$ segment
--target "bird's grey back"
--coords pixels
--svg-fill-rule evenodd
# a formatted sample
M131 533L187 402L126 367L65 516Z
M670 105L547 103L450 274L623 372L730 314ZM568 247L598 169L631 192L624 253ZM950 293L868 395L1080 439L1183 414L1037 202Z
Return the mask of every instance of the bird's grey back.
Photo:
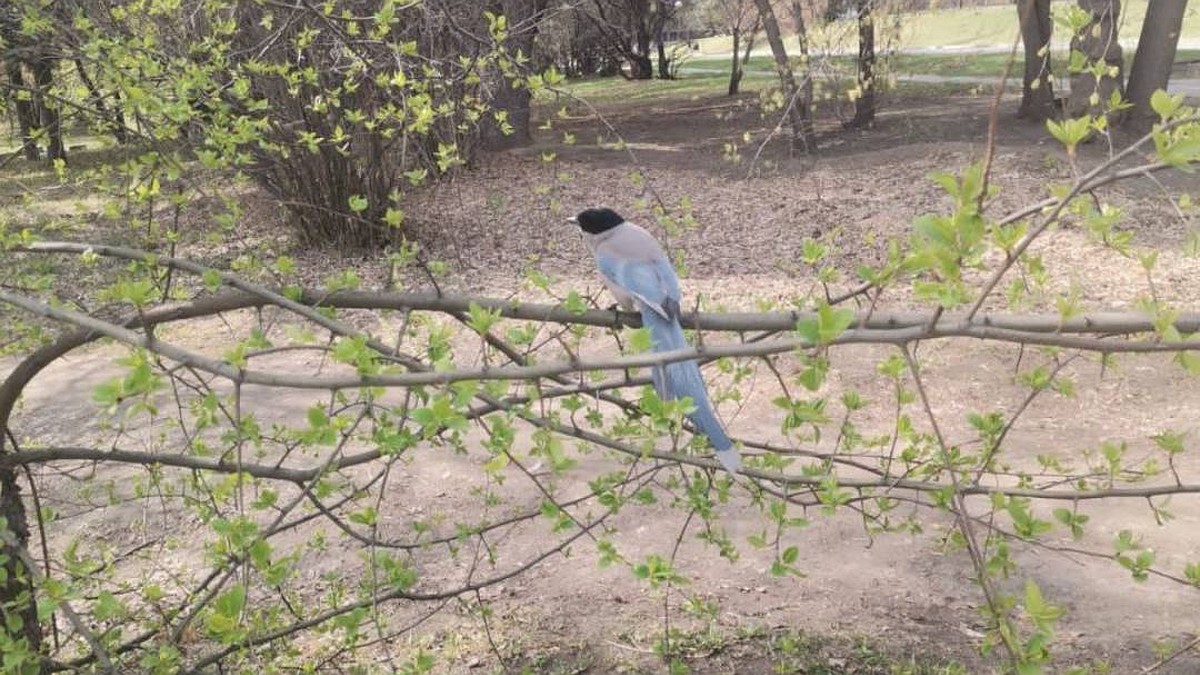
M637 225L626 222L614 228L597 235L590 235L589 244L596 255L607 255L619 260L630 262L654 262L666 259L662 247L649 232Z

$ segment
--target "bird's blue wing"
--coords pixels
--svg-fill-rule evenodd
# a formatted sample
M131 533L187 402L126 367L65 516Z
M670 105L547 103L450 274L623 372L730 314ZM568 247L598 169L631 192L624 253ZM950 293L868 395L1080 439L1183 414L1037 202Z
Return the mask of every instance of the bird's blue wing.
M669 262L662 258L653 261L635 260L620 260L613 256L601 253L596 256L599 271L613 284L626 291L647 309L667 320L678 320L680 312L679 304L681 296L677 277Z

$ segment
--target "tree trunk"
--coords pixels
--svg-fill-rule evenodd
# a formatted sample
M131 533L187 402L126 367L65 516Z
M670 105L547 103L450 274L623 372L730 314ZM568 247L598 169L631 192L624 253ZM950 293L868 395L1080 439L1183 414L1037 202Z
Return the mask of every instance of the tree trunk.
M806 25L802 14L795 18L796 37L801 59L804 69L800 95L803 108L800 113L804 121L805 143L815 151L816 147L812 116L814 105L814 89L810 66L810 52Z
M494 73L495 89L489 102L490 111L481 121L481 139L483 148L492 151L500 151L532 144L531 125L531 94L526 87L514 88L508 78L499 73ZM507 125L507 130L496 120L495 113L502 113Z
M794 28L794 32L798 35L806 33L806 28L804 19L802 2L799 0L792 0L790 7Z
M672 79L672 75L670 71L670 62L666 54L665 47L663 40L663 31L661 27L657 31L658 34L656 40L657 46L658 64L659 78L664 80L668 79Z
M39 56L31 62L36 84L35 105L38 110L40 125L45 132L47 141L47 159L52 161L66 158L65 148L62 141L60 118L57 107L57 103L52 100L50 93L53 83L53 60L46 56Z
M1133 106L1126 121L1126 125L1138 131L1147 131L1157 118L1150 105L1151 94L1160 89L1165 90L1168 85L1188 0L1153 0L1147 8L1139 42L1131 68L1128 87L1128 97Z
M656 44L658 60L658 70L660 79L673 79L673 75L671 71L670 62L666 52L664 34L666 25L669 15L665 9L660 5L655 4L657 8L653 15L653 23L652 30Z
M119 104L114 110L110 111L103 95L96 86L85 70L82 60L77 58L74 62L76 67L76 73L87 90L98 117L102 120L104 125L114 137L118 144L125 144L128 140L128 135L124 117Z
M761 18L757 17L755 22L750 30L746 40L742 62L743 69L749 65L749 62L757 34L761 28Z
M493 151L525 146L532 143L531 122L531 93L527 87L513 87L510 78L497 70L492 70L489 74L494 90L489 106L492 112L481 121L481 140L484 148ZM533 56L539 23L536 18L545 8L546 0L494 0L490 4L490 10L507 16L509 26L520 27L505 40L505 48L515 55L518 51L529 57ZM501 113L508 126L507 130L496 120L495 113Z
M636 29L636 49L631 60L632 78L638 80L651 79L653 75L652 59L650 55L651 41L651 34L649 28L641 18L638 18Z
M16 471L11 468L0 469L0 517L5 538L0 543L0 568L5 576L0 582L0 631L7 632L4 639L19 643L33 656L41 652L42 628L38 618L34 584L31 574L20 557L22 553L28 551L29 530L26 510L20 494ZM4 449L4 440L0 438L0 452L15 452L15 449Z
M1017 116L1039 122L1056 116L1053 88L1051 78L1050 43L1053 27L1050 10L1050 0L1019 0L1018 5L1019 22L1024 46L1024 70L1022 99Z
M788 118L792 128L791 149L807 153L815 150L815 135L810 115L812 101L809 87L802 91L798 86L784 46L777 20L769 0L755 0L768 42L771 48L784 95ZM804 44L804 37L800 35L802 44Z
M1079 6L1092 15L1092 21L1071 39L1071 49L1082 53L1086 59L1083 71L1071 74L1071 90L1069 109L1071 116L1076 117L1086 114L1093 115L1109 115L1109 101L1113 94L1123 95L1123 54L1118 39L1120 0L1077 0ZM1091 71L1102 63L1106 69L1098 76Z
M34 130L38 125L35 115L35 111L30 94L31 87L27 87L24 79L20 60L13 55L9 55L5 61L6 72L9 83L21 137L22 147L25 158L33 162L40 158L40 151L34 136Z
M869 128L873 125L876 109L876 92L874 76L874 68L876 59L875 48L875 34L871 6L873 0L858 0L858 30L859 40L857 85L859 90L859 96L855 100L855 115L849 126L856 128Z
M740 82L742 78L742 74L739 50L740 44L740 27L734 27L732 31L732 50L731 69L727 95L734 96L738 94Z

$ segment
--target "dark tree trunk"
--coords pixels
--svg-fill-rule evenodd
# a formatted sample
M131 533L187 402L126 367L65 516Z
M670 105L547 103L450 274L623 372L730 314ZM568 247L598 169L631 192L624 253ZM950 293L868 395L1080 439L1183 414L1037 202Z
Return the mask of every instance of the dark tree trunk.
M532 95L526 87L513 88L511 80L496 69L490 73L494 93L489 103L492 113L486 116L481 126L481 141L486 150L503 150L532 144L531 121L531 107ZM509 35L504 46L514 54L519 51L532 58L539 23L536 19L545 8L547 0L493 0L490 4L490 11L504 14L508 20L508 25L521 28ZM496 119L495 113L501 113L507 128Z
M794 28L794 32L798 35L807 33L803 14L803 8L802 3L798 0L793 0L790 6Z
M875 47L875 33L871 5L874 0L858 0L858 35L859 39L857 83L860 95L855 99L855 115L850 125L855 128L868 128L873 125L876 111L875 64L876 60Z
M40 151L34 136L34 129L38 127L33 104L29 95L32 88L26 85L23 75L21 63L15 56L9 55L5 61L6 73L20 131L23 152L26 159L36 162L40 157Z
M1108 103L1113 94L1123 95L1123 54L1118 38L1120 0L1077 0L1079 6L1092 16L1092 21L1071 39L1071 50L1081 52L1085 58L1084 72L1072 73L1069 111L1072 116L1109 114ZM1099 78L1090 71L1093 66L1102 63L1108 67Z
M483 120L481 126L481 135L482 147L487 150L498 151L529 145L532 141L531 128L531 95L527 87L513 88L508 79L496 73L496 87L489 102L490 111ZM496 113L502 113L507 126L500 124L496 117Z
M5 639L23 643L30 653L35 654L41 652L42 628L38 619L34 586L31 573L22 560L22 554L28 550L29 531L26 510L20 494L16 471L11 468L0 469L0 516L4 523L0 530L4 535L0 543L0 565L5 577L0 583L0 630L6 631ZM4 449L5 441L0 438L0 452L15 452L15 448Z
M742 73L739 50L740 44L740 27L734 27L732 31L732 48L731 69L727 95L734 96L738 94Z
M671 79L671 59L667 59L667 48L662 39L662 32L666 27L666 15L660 10L654 14L654 41L659 50L659 79Z
M125 144L128 140L128 135L124 117L118 101L116 108L110 111L106 102L103 93L98 90L93 81L88 75L81 59L75 59L76 73L87 90L98 117L102 119L105 126L119 144Z
M1050 42L1053 29L1050 8L1050 0L1018 0L1019 21L1024 47L1024 69L1022 98L1017 116L1039 122L1056 116L1053 88L1051 79Z
M631 78L637 80L641 80L652 79L653 73L652 60L648 54L634 54L631 59Z
M807 153L815 150L815 135L810 115L812 102L811 87L807 86L803 90L798 87L780 32L778 23L769 0L755 0L769 45L770 44L786 102L787 113L792 130L792 149ZM802 48L805 43L805 36L800 35ZM806 86L810 80L806 77Z
M39 115L40 126L45 131L47 143L47 159L52 161L66 158L65 148L62 141L60 118L56 103L51 99L50 90L53 85L53 60L44 56L39 56L30 63L34 74L36 87L35 102Z
M803 15L797 15L795 20L796 36L799 51L804 70L802 80L800 84L800 96L803 108L800 112L804 124L805 142L815 152L816 146L812 115L814 107L814 93L813 80L810 68L810 53L807 30Z
M761 28L761 18L757 16L755 22L750 30L746 40L742 61L743 71L749 64L749 62L756 37Z
M650 29L643 17L636 17L635 37L636 43L636 48L631 60L632 79L650 79L654 76L651 56L651 34Z
M1148 130L1157 117L1150 105L1151 96L1156 90L1167 89L1188 0L1153 0L1148 6L1142 28L1139 42L1131 68L1128 87L1128 97L1133 106L1125 124L1138 131Z

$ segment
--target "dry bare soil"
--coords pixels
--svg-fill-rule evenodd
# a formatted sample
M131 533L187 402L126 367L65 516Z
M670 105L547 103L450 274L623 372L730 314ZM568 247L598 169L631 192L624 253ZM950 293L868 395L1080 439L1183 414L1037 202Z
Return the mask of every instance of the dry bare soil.
M775 123L742 102L719 98L603 108L626 148L605 125L587 118L559 122L539 135L538 146L502 156L414 199L411 226L432 257L451 263L446 287L508 297L529 265L555 276L555 288L599 289L584 248L562 218L587 205L610 205L634 221L652 222L647 205L689 200L698 227L663 236L686 264L685 294L731 309L753 310L759 298L785 299L813 289L812 271L800 264L801 242L811 236L833 247L845 287L857 265L878 262L888 237L904 237L916 216L949 206L927 174L960 168L984 153L989 101L981 96L890 100L875 129L847 132L826 124L815 158L791 159L778 141L767 146L746 178L757 144ZM890 664L960 662L968 672L992 672L993 662L977 655L984 624L967 554L939 546L951 522L927 513L924 533L868 537L855 513L809 514L812 524L788 540L799 547L803 578L770 576L771 553L740 544L763 526L756 508L735 499L720 518L743 554L732 564L682 530L685 515L662 504L623 514L615 523L626 556L668 555L679 537L678 567L690 582L665 599L620 566L600 570L588 543L484 594L495 611L490 635L508 664L552 673L657 672L666 668L651 652L668 619L687 645L688 665L702 673L819 672L889 672ZM1056 668L1107 662L1115 673L1137 672L1157 661L1154 644L1184 644L1200 632L1199 592L1157 577L1138 584L1114 562L1033 546L1017 548L1018 579L1034 578L1051 601L1065 608L1054 648ZM1192 445L1200 435L1200 387L1166 358L1136 357L1106 371L1088 359L1067 368L1079 391L1074 398L1043 396L1027 411L1009 439L1015 463L1044 453L1078 457L1106 441L1129 442L1131 456L1149 452L1151 435L1168 428L1187 431ZM1055 290L1078 292L1085 307L1127 309L1152 291L1165 300L1194 307L1200 264L1182 253L1187 231L1200 225L1164 203L1164 190L1195 189L1194 176L1161 176L1107 189L1102 197L1124 208L1138 244L1160 250L1153 290L1138 262L1115 254L1068 225L1039 242ZM933 403L952 442L969 444L968 411L1015 411L1028 391L1014 381L1018 348L956 339L920 347ZM1186 563L1200 561L1200 502L1195 495L1179 495L1168 504L1174 519L1160 526L1145 502L1106 500L1080 506L1092 518L1084 541L1076 544L1061 527L1049 535L1048 544L1108 551L1118 530L1135 529L1156 552L1158 565L1178 576ZM69 445L93 427L89 387L112 372L112 351L97 349L55 366L34 382L16 426L25 436ZM1047 184L1069 181L1073 170L1042 129L1013 119L1014 101L1001 107L992 179L1001 191L988 208L996 215L1044 197ZM398 470L384 518L397 529L418 515L477 507L468 490L481 481L478 458L426 451ZM395 657L423 645L442 651L437 672L480 672L501 667L477 619L449 610L391 647ZM745 392L745 405L720 410L735 437L777 439L782 413L769 402L776 393L765 376ZM880 402L891 393L875 369L884 347L834 349L830 395L851 387ZM354 264L369 286L386 276L382 263L310 251L300 262L315 272L332 264ZM249 402L280 417L301 416L312 397L274 398ZM75 521L52 534L63 539L82 529L129 537L125 523ZM540 529L516 533L501 549L515 559L539 546ZM719 612L707 622L681 610L689 595L719 602ZM1161 667L1159 673L1200 673L1200 656L1193 651ZM249 227L273 222L273 205L253 198L246 211ZM1187 481L1200 483L1200 458L1193 446L1178 466ZM604 468L609 458L593 455L564 487ZM891 422L883 405L861 425L884 434ZM906 292L884 295L882 309L914 307ZM1083 149L1082 164L1100 162L1108 150L1100 142ZM522 482L512 503L537 504L541 496ZM740 145L741 163L729 162L726 143ZM575 135L575 145L561 144L563 131ZM541 152L558 153L555 162L542 162ZM225 327L214 321L208 328L218 337Z

